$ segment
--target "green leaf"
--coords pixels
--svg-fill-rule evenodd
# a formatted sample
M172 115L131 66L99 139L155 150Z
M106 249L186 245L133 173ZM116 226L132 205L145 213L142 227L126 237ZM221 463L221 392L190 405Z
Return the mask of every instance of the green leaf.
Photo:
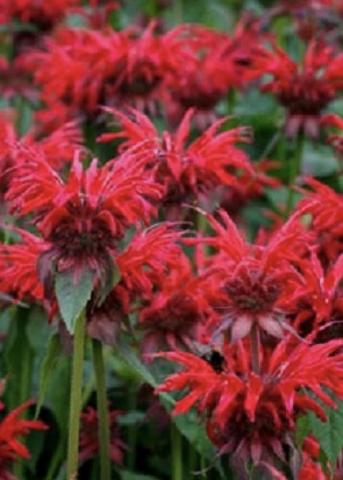
M140 474L130 471L127 470L123 471L124 470L120 471L121 480L158 480L158 478L153 476L148 475L144 475Z
M8 377L6 384L5 397L6 406L11 409L17 406L30 398L31 392L34 357L34 351L30 342L27 331L30 319L30 310L19 308L12 311L16 315L11 320L3 351L5 367L6 373Z
M133 347L129 345L121 339L117 343L117 350L120 356L135 372L143 381L147 383L154 388L158 387L155 379L147 367L143 364L142 360L138 357Z
M38 398L36 408L36 412L35 416L38 416L45 397L46 392L48 384L52 374L54 371L59 358L61 353L61 346L58 334L55 334L50 337L46 352L46 354L41 367L40 374L39 387Z
M119 282L121 278L121 274L119 269L115 261L109 256L108 256L106 264L107 265L100 280L101 282L100 288L96 292L96 302L99 307L105 300L108 295Z
M336 174L338 172L339 166L337 159L332 148L326 145L314 144L306 141L303 154L303 171L306 175L310 175L316 177L324 177Z
M214 449L206 434L204 426L200 424L194 410L189 413L190 414L170 417L179 430L202 456L206 458L212 463L214 462L216 454ZM132 347L120 340L117 345L119 354L135 371L141 378L144 381L153 387L156 388L158 384L156 377L152 372L152 366L145 366ZM175 401L171 395L163 393L164 394L160 394L160 400L169 413L175 404ZM219 468L219 464L215 466Z
M117 420L118 424L124 426L128 426L135 425L142 422L146 417L146 413L138 411L132 411L120 416Z
M308 416L310 429L312 433L320 443L321 448L331 465L334 466L337 458L343 447L343 402L339 400L335 400L338 408L336 410L328 407L324 407L328 420L325 422L320 421L312 412Z
M298 419L297 424L297 428L295 434L296 440L297 446L298 444L299 449L301 449L304 441L307 436L311 433L311 428L309 416L307 415L308 416L303 416Z
M74 332L76 320L90 299L93 287L93 275L91 271L85 269L81 274L78 282L75 284L73 272L64 272L56 274L55 285L55 291L61 315L64 322L69 333L73 334Z

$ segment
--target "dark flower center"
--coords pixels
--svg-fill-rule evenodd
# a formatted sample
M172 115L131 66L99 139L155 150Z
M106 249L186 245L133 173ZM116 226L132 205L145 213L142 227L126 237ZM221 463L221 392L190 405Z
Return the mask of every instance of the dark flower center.
M267 280L263 278L252 279L248 277L236 278L227 282L224 287L225 291L229 296L235 306L240 312L255 313L264 313L270 311L280 294L280 286L272 280Z
M300 75L293 79L295 80L290 84L279 94L279 102L286 107L291 114L315 115L319 115L320 113L334 97L332 90L322 79L307 75Z
M161 83L162 77L155 66L147 61L142 61L135 64L134 70L131 74L126 76L120 88L120 90L123 95L127 95L131 94L144 96L149 94Z
M109 250L115 248L115 240L107 225L102 221L98 219L81 219L73 218L71 222L69 218L61 222L53 231L50 237L50 240L60 252L60 256L64 258L74 258L79 260L87 258L102 258Z

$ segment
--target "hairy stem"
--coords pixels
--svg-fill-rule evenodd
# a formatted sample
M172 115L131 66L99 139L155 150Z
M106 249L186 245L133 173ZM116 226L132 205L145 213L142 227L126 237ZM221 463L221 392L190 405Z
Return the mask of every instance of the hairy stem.
M97 402L98 424L98 431L100 451L100 480L110 480L111 471L110 454L110 428L106 388L106 378L102 343L96 340L92 340L93 360L96 382Z
M303 139L302 135L298 136L294 143L294 147L293 151L294 153L291 157L289 162L288 175L288 195L287 199L285 216L288 217L290 213L294 206L295 200L295 194L294 185L301 170L302 163L303 143Z
M86 319L85 310L83 310L77 320L75 328L73 346L72 372L71 381L70 406L69 413L68 443L67 462L67 480L73 480L77 478L79 442L80 422L80 417L82 406L82 394L83 372L85 333L85 323Z
M183 475L182 468L182 438L177 428L173 422L171 425L171 442L172 464L172 480L182 480Z
M128 447L127 463L130 470L134 471L136 459L136 451L137 433L137 429L135 425L130 425L128 428ZM137 407L137 395L136 386L132 385L129 389L128 396L128 403L129 411L134 412Z

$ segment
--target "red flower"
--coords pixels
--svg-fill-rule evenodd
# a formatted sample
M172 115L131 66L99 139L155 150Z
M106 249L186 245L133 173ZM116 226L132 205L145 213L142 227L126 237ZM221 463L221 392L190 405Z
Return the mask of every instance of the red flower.
M311 436L307 436L304 441L302 455L302 464L299 473L298 480L311 480L315 479L322 480L329 480L329 478L323 471L320 463L319 462L320 446L317 440Z
M55 168L61 170L67 163L71 163L76 150L80 150L81 146L81 133L75 122L70 122L53 131L48 135L44 135L41 131L41 127L34 128L19 139L16 132L15 123L14 112L10 111L0 114L0 146L1 150L0 167L0 195L1 201L8 188L13 168L17 164L26 159L26 147L29 147L32 151L36 151L36 155L45 155L50 165Z
M162 196L162 187L152 180L153 173L145 173L145 160L132 155L125 155L98 169L96 159L85 172L77 155L66 182L53 170L40 152L27 148L20 151L24 158L14 166L11 184L7 196L13 212L19 215L33 214L35 223L46 241L51 243L52 247L41 261L41 267L44 272L51 270L46 265L55 261L58 271L72 270L77 276L82 269L86 267L93 271L101 279L111 267L117 248L117 243L128 227L143 222L148 222L157 209L151 204Z
M231 341L235 341L248 335L255 325L272 336L282 338L284 329L289 329L287 322L287 315L293 311L302 285L302 277L295 267L296 261L300 259L306 245L304 233L296 217L291 217L288 222L275 232L266 245L249 245L242 237L237 228L228 215L222 209L220 213L221 223L209 214L207 217L216 234L212 237L190 240L190 243L201 243L210 245L217 251L211 259L211 266L208 270L208 275L213 284L217 286L217 297L213 307L223 314L214 326L209 323L209 329L215 328L215 334L230 332Z
M38 277L37 268L37 262L40 256L45 251L50 248L50 244L45 242L41 239L23 230L17 230L23 240L23 243L13 244L8 245L0 244L0 266L2 273L0 280L0 291L14 295L20 299L27 298L39 301L43 301L44 297L43 286Z
M88 407L85 412L81 414L81 426L79 446L79 461L82 463L96 456L99 451L98 428L98 422L97 413L95 409L91 407ZM123 460L123 451L126 447L126 446L119 437L119 428L117 424L117 418L122 412L116 410L112 410L109 412L110 420L110 456L113 462L120 465Z
M236 465L240 463L241 471L244 472L245 462L250 460L256 465L263 463L274 464L276 458L285 465L289 462L289 449L295 448L292 434L295 429L298 415L311 411L325 421L325 413L318 400L331 407L336 406L326 392L327 388L342 398L343 390L339 379L343 380L342 355L336 353L342 346L342 340L336 340L320 345L310 345L304 342L295 344L291 336L280 341L276 348L269 354L266 349L260 352L261 370L258 374L252 371L249 345L241 342L224 348L222 365L219 371L214 369L208 362L189 353L176 352L162 353L158 355L182 365L183 370L170 376L158 387L157 392L170 392L187 388L188 392L184 398L177 401L173 414L187 413L194 404L200 413L206 412L208 434L213 442L219 447L221 453L229 453Z
M321 121L321 125L327 127L332 127L338 129L339 133L331 134L328 137L327 141L341 154L343 154L343 118L337 115L333 114L327 114L322 117Z
M270 61L266 68L266 72L271 74L275 79L263 86L263 90L274 93L279 101L287 110L287 115L285 127L286 133L290 137L295 136L301 131L312 137L317 137L319 132L320 118L324 110L335 97L338 91L343 88L343 54L335 55L332 48L320 42L312 42L308 47L302 65L297 65L281 48L275 47L275 51L270 57Z
M314 191L310 192L304 190L305 198L297 204L297 209L298 215L310 214L312 218L310 225L310 230L315 234L317 243L319 247L319 257L326 268L328 263L333 263L343 251L343 246L342 242L343 234L343 197L328 186L313 179L308 179L307 182Z
M336 30L338 34L340 26L340 20L339 15L343 16L343 7L340 0L302 0L300 3L293 0L279 0L267 13L268 20L274 16L283 15L291 15L296 24L298 33L300 37L304 42L308 42L320 35L331 34Z
M190 122L194 111L188 110L175 134L171 134L166 131L160 136L151 121L144 115L136 111L132 111L133 119L117 111L111 110L120 120L124 128L118 133L110 133L101 135L98 141L106 141L116 138L125 138L125 142L121 145L121 149L140 153L150 160L152 166L156 166L156 179L165 186L166 193L164 199L165 206L179 209L182 202L190 201L195 197L208 192L221 185L238 185L237 172L241 170L253 174L253 170L245 153L236 147L236 143L241 142L248 143L251 137L249 129L245 127L240 127L218 133L218 129L225 122L226 118L217 121L193 142L187 145L187 139L190 134Z
M261 46L263 36L257 28L257 23L250 22L250 18L243 18L232 37L224 33L213 30L200 25L180 25L169 33L182 40L184 56L180 55L178 65L168 85L170 92L167 102L167 107L169 115L174 122L178 123L183 114L190 108L194 108L202 114L210 114L220 99L233 87L242 87L252 80L260 76L260 69L255 68L263 56Z
M160 279L157 289L151 296L148 303L140 309L139 322L145 333L142 343L142 351L149 354L165 348L177 349L179 348L192 349L195 342L199 342L202 336L204 323L212 318L215 313L209 302L213 286L203 274L196 276L193 272L190 260L184 255L179 255L178 266Z
M80 130L76 122L65 123L58 128L51 131L47 135L44 125L36 124L33 128L19 139L15 129L14 111L0 115L0 127L1 137L0 144L3 156L1 162L5 165L0 167L0 171L4 171L7 176L10 176L10 167L21 161L26 161L26 147L32 150L37 150L37 155L41 155L45 156L48 163L54 168L60 170L68 163L72 162L75 152L81 149L82 138Z
M99 29L99 30L104 27L108 24L111 17L111 13L117 10L120 6L117 1L107 0L89 0L89 5L85 8L84 4L80 7L74 9L76 12L86 18L90 28Z
M337 260L325 273L316 253L312 252L310 261L304 260L299 264L304 278L304 292L302 296L302 302L306 302L310 306L311 310L315 313L317 322L321 323L333 316L333 312L336 301L340 298L340 283L343 277L343 253Z
M66 15L68 9L81 3L81 0L50 0L47 2L44 0L12 0L9 2L6 0L0 0L1 19L1 23L9 23L16 19L22 22L28 22L33 23L43 30L47 30L49 29Z
M0 475L2 480L15 480L15 477L11 473L11 464L18 458L28 459L30 456L29 452L26 446L19 442L18 437L29 435L30 430L44 430L48 427L42 422L37 420L29 420L17 418L33 403L29 401L9 412L0 422ZM4 409L3 405L1 405L1 409Z
M109 344L115 344L118 331L123 325L123 320L129 314L132 303L136 300L144 301L152 297L153 293L173 270L179 268L180 258L183 254L181 249L176 242L181 236L181 232L176 231L172 224L164 223L136 234L131 240L123 252L119 253L116 258L116 262L120 275L120 281L108 295L104 302L100 305L95 301L91 301L88 307L87 318L88 318L87 331L90 336Z
M256 199L264 195L266 187L275 188L279 187L281 184L278 178L268 175L268 171L279 166L278 162L266 160L262 160L257 163L253 164L254 169L253 173L246 171L239 175L239 180L236 185L233 185L228 188L222 189L223 190L220 203L221 208L226 211L234 218L239 214L249 201Z
M0 57L0 94L7 99L11 99L17 95L20 95L31 100L36 96L34 87L30 83L29 79L20 58L16 58L9 62L5 57Z
M72 114L82 113L88 115L94 115L101 104L112 105L128 102L139 107L145 106L159 98L165 79L173 70L179 48L177 43L169 34L159 35L154 33L153 23L141 34L131 28L120 32L109 29L102 32L94 30L61 29L55 35L47 40L45 52L33 52L26 57L27 69L32 72L36 84L42 88L42 98L49 106L61 101L68 106ZM60 75L61 70L64 74Z

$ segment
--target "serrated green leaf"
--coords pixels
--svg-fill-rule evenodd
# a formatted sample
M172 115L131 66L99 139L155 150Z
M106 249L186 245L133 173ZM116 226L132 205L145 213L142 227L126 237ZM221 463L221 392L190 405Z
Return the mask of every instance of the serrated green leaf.
M45 396L48 384L52 374L55 368L61 352L61 346L58 334L55 334L50 337L47 348L46 353L42 364L40 372L39 387L38 398L36 408L36 412L35 416L38 416L42 405L44 401Z
M72 335L74 332L76 320L85 306L90 299L93 287L93 276L92 272L88 270L84 270L81 275L77 283L75 284L73 272L64 272L56 274L55 283L55 291L61 315L67 329Z
M310 434L311 430L311 428L309 416L303 416L298 419L297 424L297 428L295 433L296 441L298 446L301 450L305 437Z
M308 415L310 430L319 442L322 450L325 454L329 462L334 466L338 456L343 448L343 402L339 400L335 400L338 408L336 410L328 407L324 407L327 417L327 421L325 422L320 421L312 412Z
M200 424L196 415L193 411L186 415L174 416L170 417L179 430L201 455L206 458L212 463L214 462L216 454L213 446L207 437L204 426ZM133 349L125 343L119 341L117 345L119 355L132 367L141 378L144 381L156 389L158 382L152 373L152 369L144 364ZM175 405L175 401L171 395L164 393L159 395L161 402L169 413ZM220 468L219 464L215 467Z

